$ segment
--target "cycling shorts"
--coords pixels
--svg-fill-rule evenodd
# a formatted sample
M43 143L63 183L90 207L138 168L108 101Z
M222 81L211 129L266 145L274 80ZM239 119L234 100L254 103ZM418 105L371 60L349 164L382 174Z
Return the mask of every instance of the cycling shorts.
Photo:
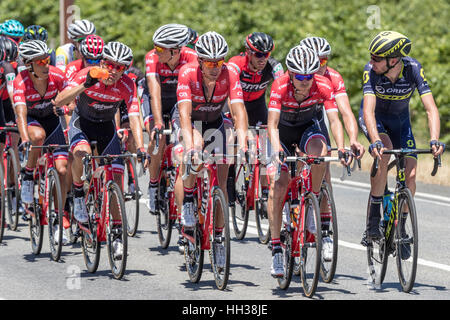
M59 117L53 116L41 119L35 118L36 117L27 116L27 126L37 126L43 128L45 132L46 138L43 145L55 144L62 145L66 145L66 141L62 127ZM55 160L62 159L68 159L68 148L59 148L54 151Z

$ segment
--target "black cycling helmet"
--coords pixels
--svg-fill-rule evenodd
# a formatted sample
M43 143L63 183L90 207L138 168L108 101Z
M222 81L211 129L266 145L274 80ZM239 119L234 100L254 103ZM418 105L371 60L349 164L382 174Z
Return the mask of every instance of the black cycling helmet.
M39 40L46 42L48 38L48 34L45 28L39 25L31 25L26 28L25 31L22 41Z
M0 47L5 51L6 55L5 60L9 62L12 62L17 60L18 54L18 46L15 41L14 41L8 37L4 36L0 36Z
M267 53L271 52L274 48L274 45L272 37L264 33L260 32L255 32L248 35L245 40L245 44L246 48L256 52Z

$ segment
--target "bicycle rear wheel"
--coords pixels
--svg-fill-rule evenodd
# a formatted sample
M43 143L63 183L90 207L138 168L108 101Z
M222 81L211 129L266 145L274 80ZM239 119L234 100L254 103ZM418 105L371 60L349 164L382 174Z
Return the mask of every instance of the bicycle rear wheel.
M127 223L127 230L128 236L133 237L135 236L138 228L139 216L139 201L141 193L139 187L138 183L136 165L134 157L130 157L125 159L125 168L123 176L124 178L123 189L124 187L124 193L125 208Z
M312 297L316 290L319 278L321 261L322 241L320 210L318 201L315 195L310 192L305 196L304 203L304 218L303 229L300 236L301 240L300 249L300 271L304 293L308 297Z
M109 208L107 223L109 223L106 229L107 233L107 240L108 256L113 276L117 279L122 279L126 269L128 245L127 220L125 210L125 204L121 190L117 183L110 181L107 186L107 198L109 202L108 208ZM117 210L117 215L120 220L114 221L112 210Z
M158 185L157 198L157 209L159 213L156 218L157 218L157 228L159 241L162 248L165 249L169 246L174 222L175 221L170 219L170 211L169 198L167 195L168 184L167 177L168 171L164 170Z
M292 256L293 250L292 246L293 244L292 233L285 229L281 230L280 238L283 251L284 273L283 277L277 279L280 288L284 290L288 289L292 278L294 266L294 257Z
M242 240L245 236L247 230L249 215L249 210L247 204L247 196L250 172L249 168L247 164L242 164L238 165L234 165L234 170L230 170L232 174L234 174L233 180L234 196L235 201L230 204L230 208L233 225L234 232L238 240Z
M63 234L64 230L63 225L63 216L64 212L62 202L62 195L60 182L59 178L58 173L55 168L50 168L47 174L48 178L48 194L49 194L47 211L46 214L48 218L48 225L49 245L52 259L57 262L60 258L62 249L63 241Z
M415 205L412 195L409 189L404 189L399 192L398 201L398 221L395 228L394 239L396 250L396 258L399 281L404 292L410 292L414 285L416 275L418 254L418 234L417 217Z
M6 178L6 188L7 211L9 224L9 228L13 231L17 230L19 214L20 201L19 176L20 174L17 161L16 155L13 149L11 148L7 151Z
M202 275L204 259L204 250L201 249L202 236L202 232L198 222L193 232L194 238L194 243L188 240L185 241L185 246L184 253L186 269L188 273L191 282L196 283L200 281Z
M6 222L5 220L6 216L5 207L5 200L4 202L5 196L5 191L3 183L0 183L0 197L1 195L0 204L0 244L3 240L4 232L6 226ZM3 170L4 169L0 168L0 181L4 181L3 174Z
M326 237L328 237L328 240L332 240L332 255L331 259L324 257L323 252L322 255L321 270L320 270L322 278L325 283L330 283L333 279L335 274L337 262L338 252L338 230L336 210L334 199L330 186L325 182L323 182L321 189L320 199L319 204L322 200L327 202L330 209L330 217L327 217L325 221L322 217L322 238L324 242Z
M84 259L88 272L93 273L97 271L99 263L101 247L101 243L98 241L97 232L97 217L99 216L100 208L95 198L95 192L93 188L90 188L87 195L86 200L86 205L89 219L87 225L89 232L82 230L81 237L81 245Z
M211 265L213 270L216 285L218 289L223 290L226 288L229 277L230 267L230 254L231 250L230 245L230 235L229 212L228 206L223 191L218 187L214 187L212 195L212 205L213 223L212 234L210 234L210 241L211 245L210 254ZM214 234L217 227L217 218L218 210L220 210L223 214L224 223L222 235L219 241ZM222 251L220 254L218 250ZM223 246L223 248L219 247Z
M259 185L258 190L258 201L255 201L255 216L258 235L259 240L261 244L267 244L271 237L268 215L267 206L267 199L263 198L262 190L261 179L259 179L258 184Z

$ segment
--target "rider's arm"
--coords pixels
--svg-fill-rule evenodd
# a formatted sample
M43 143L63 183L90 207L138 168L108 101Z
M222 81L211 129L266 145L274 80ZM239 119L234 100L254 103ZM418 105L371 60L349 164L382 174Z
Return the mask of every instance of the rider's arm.
M280 113L279 111L271 110L269 108L268 117L268 137L272 147L273 152L274 151L281 151L282 149L280 144L278 128L279 121L280 117Z
M243 102L240 101L236 102L231 102L230 110L233 116L235 129L240 147L245 149L247 144L247 140L248 120L248 116Z
M344 147L344 139L343 128L341 123L337 112L329 111L331 112L327 112L327 116L330 124L330 128L337 146L338 150L342 150Z
M363 117L366 128L370 138L371 144L377 141L381 141L381 139L377 129L376 123L375 112L376 100L376 96L371 94L365 94L363 100Z
M428 124L430 132L430 140L432 141L434 140L439 141L440 129L440 121L439 112L434 100L433 95L431 93L421 96L421 99L426 111L428 119ZM436 156L443 152L442 146L435 155Z
M62 107L62 106L70 104L73 100L83 92L87 89L86 88L83 84L80 84L73 87L70 86L65 89L61 92L59 93L55 99L55 106L58 107Z
M143 137L143 130L141 125L140 116L138 115L129 115L130 128L131 128L136 147L138 150L144 148Z
M193 136L191 120L192 105L192 101L182 101L178 103L179 117L180 117L181 135L184 143L185 151L188 151L194 148L193 140Z
M340 95L335 98L340 114L341 112L343 122L347 133L349 137L351 146L357 142L358 134L358 126L354 115L351 109L350 103L347 95Z
M17 125L22 142L26 142L30 140L28 135L27 126L27 106L24 104L19 104L14 107L15 108L16 120Z
M152 112L154 122L154 126L160 125L161 127L163 124L162 113L161 90L161 86L159 78L156 74L150 74L146 77L149 90L150 100L151 113Z

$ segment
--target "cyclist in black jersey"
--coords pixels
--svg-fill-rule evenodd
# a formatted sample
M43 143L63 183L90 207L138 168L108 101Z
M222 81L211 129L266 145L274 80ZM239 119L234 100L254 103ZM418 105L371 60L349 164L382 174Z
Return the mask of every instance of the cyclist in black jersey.
M435 157L444 151L445 145L439 141L440 127L439 113L422 68L418 61L407 56L411 48L411 41L405 36L397 32L389 31L382 31L371 42L369 48L371 59L364 69L363 80L363 87L364 95L359 119L360 125L370 142L369 152L380 160L380 165L376 176L371 179L371 197L366 236L376 240L382 236L378 227L380 220L380 208L387 178L387 166L390 156L383 156L383 150L395 148L415 148L415 141L411 130L409 110L409 103L412 93L417 88L427 113L431 139L430 144ZM415 182L417 163L416 157L412 156L406 159L406 184L414 195L416 188Z

